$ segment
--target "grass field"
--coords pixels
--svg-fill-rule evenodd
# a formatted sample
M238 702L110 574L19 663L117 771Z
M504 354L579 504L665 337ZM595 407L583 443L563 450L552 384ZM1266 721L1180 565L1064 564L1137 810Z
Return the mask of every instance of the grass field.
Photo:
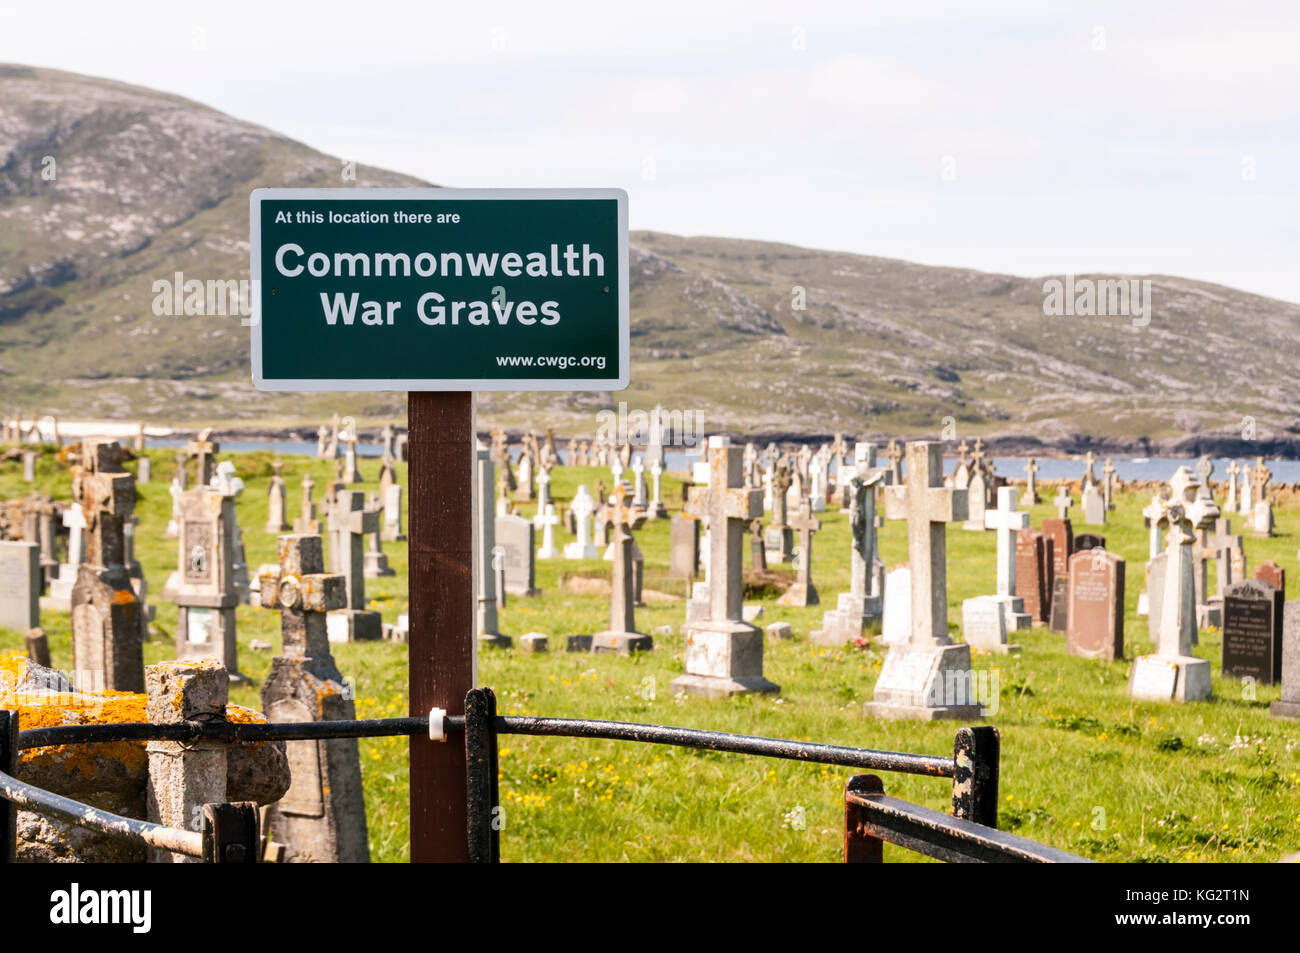
M1018 656L977 655L976 669L997 670L1000 696L994 723L1002 736L1000 828L1102 861L1273 861L1300 845L1300 724L1271 718L1267 709L1279 690L1263 685L1251 698L1240 682L1219 677L1219 633L1202 631L1196 652L1214 665L1214 700L1186 705L1133 702L1125 692L1129 662L1104 663L1067 656L1063 637L1038 628L1015 634L1024 651ZM805 609L783 608L766 598L760 625L788 620L794 641L767 644L764 672L782 687L781 695L714 701L670 696L668 682L682 670L681 601L653 602L636 613L641 632L672 625L650 654L628 659L563 652L565 635L606 629L607 600L561 590L565 575L608 576L607 562L537 561L538 598L511 598L499 617L506 634L540 631L551 635L550 655L493 650L479 655L480 682L496 690L500 712L640 721L932 754L950 754L956 725L884 722L863 716L883 657L878 648L823 649L809 644L806 636L848 583L849 532L845 516L829 510L813 545L813 574L823 605ZM731 860L837 861L842 843L842 792L849 770L629 743L503 736L501 743L502 853L505 860ZM361 741L372 858L381 862L408 859L406 739ZM151 451L155 480L139 490L137 548L157 608L156 635L145 648L146 663L171 658L176 609L156 598L176 560L176 542L164 539L173 451ZM406 713L406 646L364 642L334 647L339 669L356 682L358 718ZM1127 561L1125 640L1128 657L1149 650L1146 621L1135 616L1148 543L1140 512L1149 497L1122 492L1103 535ZM950 623L956 631L962 598L994 592L995 533L966 532L953 525L948 533ZM229 454L248 486L238 505L250 568L275 559L275 537L263 530L271 458L267 453ZM240 666L252 683L231 688L232 701L260 708L259 689L272 655L248 648L254 638L278 644L278 615L260 608L239 607ZM68 499L68 475L48 451L40 459L35 486L22 483L20 462L0 462L0 499L26 495L34 488ZM649 522L636 536L646 559L646 588L681 596L684 582L667 578L668 522ZM1296 504L1279 509L1277 538L1245 541L1250 567L1272 558L1296 578ZM366 581L372 605L393 622L406 603L406 545L386 543L394 577ZM888 793L946 811L951 790L945 781L886 775ZM311 470L320 500L333 466L304 458L285 458L290 515L299 509L302 473ZM69 616L43 613L56 667L71 669ZM552 495L567 501L579 484L611 479L607 469L557 468ZM905 524L889 521L881 532L882 559L891 567L906 561ZM0 651L21 649L21 634L0 629ZM663 497L675 511L681 484L668 477ZM1032 509L1034 526L1055 511L1045 503ZM911 860L916 856L886 847L887 860ZM362 463L365 478L377 479L378 462Z

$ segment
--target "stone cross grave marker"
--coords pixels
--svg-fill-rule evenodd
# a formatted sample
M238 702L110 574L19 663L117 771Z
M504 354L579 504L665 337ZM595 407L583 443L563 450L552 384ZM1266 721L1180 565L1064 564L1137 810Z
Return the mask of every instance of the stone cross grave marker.
M634 552L635 544L631 529L644 519L625 496L624 488L616 484L610 507L610 516L614 529L611 577L610 623L608 630L594 634L592 641L592 650L597 653L610 653L628 655L635 651L647 651L653 648L653 637L636 631L634 607L637 603L635 581Z
M796 582L787 589L778 600L778 605L806 607L819 604L819 597L811 576L813 534L820 530L822 524L813 513L811 501L805 497L796 516L791 522L791 528L798 532L799 546L795 554L797 575Z
M545 507L545 511L534 518L534 526L540 523L542 530L542 543L536 555L537 559L560 559L561 553L555 544L555 528L562 522L555 510L554 504L548 502Z
M312 498L314 483L309 473L304 475L301 485L303 492L301 515L295 519L293 529L296 534L317 534L320 528L316 512L316 506Z
M1240 470L1236 461L1232 459L1226 467L1226 472L1229 478L1227 495L1224 508L1225 512L1236 512L1237 508L1237 476Z
M1108 512L1114 509L1113 496L1116 482L1115 475L1117 469L1109 458L1105 462L1102 468L1103 476L1103 492L1105 508Z
M998 509L985 512L986 527L997 531L996 582L995 600L1001 605L1005 618L1007 631L1015 631L1031 626L1031 617L1025 610L1023 601L1016 593L1017 587L1015 549L1015 534L1029 526L1030 520L1029 513L1018 512L1015 488L1007 486L998 488Z
M647 508L647 515L649 519L659 519L667 516L667 510L661 498L661 478L664 471L661 463L657 459L652 461L650 469L652 481L652 495Z
M1133 697L1182 702L1200 700L1211 697L1212 687L1209 662L1191 655L1196 626L1196 613L1192 548L1195 538L1184 504L1180 500L1167 502L1165 519L1169 526L1167 541L1165 575L1156 653L1137 657L1130 672L1129 693Z
M331 560L335 571L343 576L348 600L345 606L330 613L327 622L330 641L337 642L369 641L382 639L382 618L380 613L366 608L364 576L366 537L379 529L379 513L365 508L364 492L355 490L338 490L335 505L329 513L329 527L331 538Z
M946 523L963 521L967 516L967 492L942 486L942 444L923 441L907 444L907 483L886 488L886 517L907 520L911 577L911 632L907 642L891 644L875 687L874 698L865 710L879 718L981 718L982 706L973 696L970 645L952 643L947 626Z
M1052 500L1057 509L1057 519L1069 519L1069 511L1073 504L1073 500L1067 488L1066 484L1062 483L1059 488L1057 496Z
M576 540L569 543L564 547L564 556L568 559L593 559L600 555L599 551L592 541L591 524L592 516L595 511L595 504L589 490L584 484L578 487L569 511L574 515Z
M1026 507L1034 505L1040 502L1036 484L1036 474L1041 470L1034 457L1030 457L1024 469L1027 475L1026 489L1020 501L1021 505Z
M875 489L885 480L886 473L878 468L862 466L849 483L849 519L851 540L850 591L838 595L836 608L824 613L822 627L810 633L810 641L816 644L841 645L861 637L865 620L882 617L885 595L885 569L878 556L875 516Z
M762 674L763 632L743 619L743 541L748 522L761 516L762 491L743 487L742 450L731 446L727 437L714 437L709 438L709 486L691 488L687 514L708 519L710 530L707 618L688 621L684 627L686 643L684 654L685 674L672 680L670 690L715 697L747 692L778 692L780 687L766 679Z
M282 654L275 656L261 692L262 707L270 723L355 720L354 692L338 670L328 645L327 614L348 606L347 583L341 575L324 573L323 549L320 536L288 535L278 538L279 566L259 579L261 606L281 613ZM287 862L368 862L368 837L357 740L353 737L323 740L301 740L285 742L292 781L288 793L268 810L270 834L286 847Z
M383 551L382 546L380 525L382 521L382 509L377 494L372 493L367 497L366 510L374 513L377 517L374 523L374 530L366 534L368 543L364 556L364 577L368 579L387 577L396 575L395 571L389 567L387 555Z

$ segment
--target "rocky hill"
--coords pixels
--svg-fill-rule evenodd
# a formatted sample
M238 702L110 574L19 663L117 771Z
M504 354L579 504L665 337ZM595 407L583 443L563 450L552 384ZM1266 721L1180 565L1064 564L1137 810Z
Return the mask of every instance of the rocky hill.
M663 405L699 413L709 431L762 434L870 433L1001 436L1001 447L1105 445L1155 451L1225 448L1255 427L1254 452L1294 451L1300 443L1300 391L1290 362L1300 350L1300 307L1183 277L1149 276L1153 309L1147 325L1128 317L1044 317L1044 281L759 242L635 232L632 237L632 386L623 394L490 394L479 399L482 422L593 432L596 412L624 399L631 408ZM427 182L363 166L348 180L342 162L273 132L173 95L69 73L0 64L0 405L34 412L273 427L312 424L334 410L374 419L403 413L403 395L259 394L249 383L248 332L237 317L155 316L153 282L180 273L203 280L247 278L247 193L259 186L422 186Z

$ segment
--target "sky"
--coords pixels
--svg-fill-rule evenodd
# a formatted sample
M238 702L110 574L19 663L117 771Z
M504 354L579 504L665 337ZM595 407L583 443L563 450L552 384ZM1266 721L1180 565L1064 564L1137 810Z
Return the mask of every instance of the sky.
M632 228L766 240L1026 276L1074 273L1181 275L1300 303L1300 7L1293 3L1189 3L920 2L571 3L217 2L22 3L0 0L0 61L65 69L171 91L289 135L329 154L460 187L620 187L628 190Z

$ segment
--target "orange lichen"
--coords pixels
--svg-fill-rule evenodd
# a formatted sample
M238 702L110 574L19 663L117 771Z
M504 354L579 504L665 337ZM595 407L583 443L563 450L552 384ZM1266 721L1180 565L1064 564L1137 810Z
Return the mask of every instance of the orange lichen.
M27 659L19 655L0 655L0 709L18 710L20 730L71 725L137 723L148 722L146 694L107 690L92 692L62 692L26 690L22 688L28 669ZM119 760L129 772L143 772L146 768L145 741L123 741L82 745L55 745L25 750L21 754L22 763L59 765L83 777L93 777L103 759ZM266 723L263 713L237 705L227 705L226 716L230 722L245 724ZM180 696L177 692L172 703L179 706Z

